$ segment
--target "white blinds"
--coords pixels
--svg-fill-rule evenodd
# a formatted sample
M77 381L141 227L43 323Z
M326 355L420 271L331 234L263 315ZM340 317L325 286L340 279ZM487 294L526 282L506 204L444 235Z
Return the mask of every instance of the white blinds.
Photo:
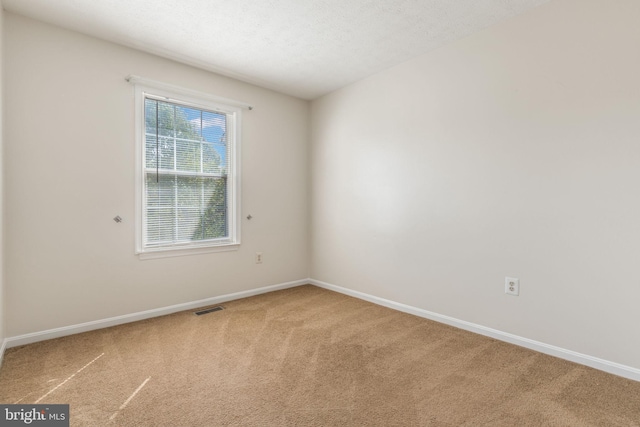
M224 112L209 111L186 105L166 101L145 95L144 104L145 127L144 142L144 181L143 246L147 248L198 244L219 239L223 240L229 237L228 199L230 154L228 139L228 115Z

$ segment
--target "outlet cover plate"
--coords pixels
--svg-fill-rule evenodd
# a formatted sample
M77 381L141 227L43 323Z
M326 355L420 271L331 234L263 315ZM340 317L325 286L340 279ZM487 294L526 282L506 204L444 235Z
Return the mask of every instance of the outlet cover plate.
M519 294L519 289L520 285L519 280L518 278L509 277L505 277L505 293L511 295L518 296Z

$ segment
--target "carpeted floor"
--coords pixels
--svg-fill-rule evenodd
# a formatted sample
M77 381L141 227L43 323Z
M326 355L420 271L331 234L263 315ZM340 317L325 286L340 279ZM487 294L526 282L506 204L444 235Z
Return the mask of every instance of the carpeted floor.
M224 310L196 317L191 311L9 349L0 372L0 403L70 403L72 426L520 426L640 426L640 383L383 307L309 285L225 303Z

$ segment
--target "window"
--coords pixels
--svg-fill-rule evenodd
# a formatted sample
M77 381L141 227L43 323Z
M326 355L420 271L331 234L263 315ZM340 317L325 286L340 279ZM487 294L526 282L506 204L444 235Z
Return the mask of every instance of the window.
M239 187L238 164L240 108L213 102L209 99L195 97L190 93L169 92L163 89L136 85L136 97L138 140L138 187L137 252L142 258L181 255L221 250L237 249L239 242Z

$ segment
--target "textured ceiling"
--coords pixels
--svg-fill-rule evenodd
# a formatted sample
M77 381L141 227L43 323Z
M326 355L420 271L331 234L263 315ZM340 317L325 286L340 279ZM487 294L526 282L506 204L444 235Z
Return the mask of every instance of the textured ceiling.
M550 0L226 0L2 0L3 7L7 10L103 39L136 48L306 99L313 99L365 77L475 32Z

